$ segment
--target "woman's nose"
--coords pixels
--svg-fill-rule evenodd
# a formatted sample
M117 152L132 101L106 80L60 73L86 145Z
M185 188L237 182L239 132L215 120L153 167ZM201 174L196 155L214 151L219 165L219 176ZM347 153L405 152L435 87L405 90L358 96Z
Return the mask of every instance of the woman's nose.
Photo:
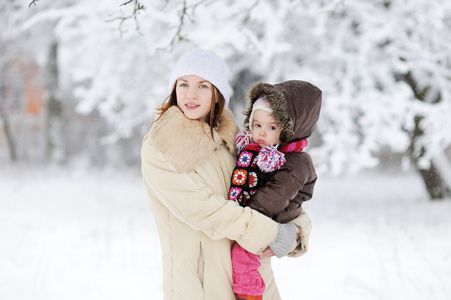
M187 97L193 99L195 99L197 95L196 91L193 89L195 88L189 87L187 93Z

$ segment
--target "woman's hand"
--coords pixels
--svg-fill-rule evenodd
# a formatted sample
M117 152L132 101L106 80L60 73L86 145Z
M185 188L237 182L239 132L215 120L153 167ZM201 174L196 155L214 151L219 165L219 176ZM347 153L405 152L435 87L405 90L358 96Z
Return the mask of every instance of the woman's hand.
M298 241L300 237L300 228L296 226L296 236L295 241L294 241L290 250L290 252L291 252L296 249L296 248L298 245ZM262 258L271 257L275 256L275 254L270 247L267 247L262 253L260 256Z
M271 249L270 247L267 247L260 256L260 258L263 258L275 256L275 254Z

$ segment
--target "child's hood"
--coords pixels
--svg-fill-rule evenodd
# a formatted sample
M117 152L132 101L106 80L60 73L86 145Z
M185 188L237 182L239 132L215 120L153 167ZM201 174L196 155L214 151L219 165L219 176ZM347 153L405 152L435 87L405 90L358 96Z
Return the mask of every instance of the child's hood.
M295 140L305 139L311 136L316 126L320 113L322 94L321 90L312 84L304 81L296 80L292 80L273 85L265 83L260 83L254 86L248 93L249 107L244 113L246 117L244 123L245 130L249 130L249 118L252 111L252 106L257 99L264 96L266 100L270 103L274 113L274 117L282 127L281 137L280 138L282 146L285 144Z

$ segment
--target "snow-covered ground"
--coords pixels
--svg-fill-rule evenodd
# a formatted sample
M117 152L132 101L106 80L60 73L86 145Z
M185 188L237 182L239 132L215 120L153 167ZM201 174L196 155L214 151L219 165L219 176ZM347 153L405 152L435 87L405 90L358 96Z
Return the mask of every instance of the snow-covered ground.
M139 171L98 171L88 172L69 170L2 166L0 173L0 300L57 299L109 300L122 299L162 299L161 267L159 241ZM320 177L314 198L304 206L314 221L309 253L299 258L273 259L274 271L283 299L364 299L410 299L451 299L451 200L430 202L421 182L414 174L361 174L348 177L334 178Z

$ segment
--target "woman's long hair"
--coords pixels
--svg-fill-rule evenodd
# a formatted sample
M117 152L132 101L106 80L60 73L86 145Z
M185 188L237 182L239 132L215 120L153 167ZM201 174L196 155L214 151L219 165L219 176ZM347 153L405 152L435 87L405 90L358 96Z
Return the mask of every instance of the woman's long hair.
M223 96L213 84L211 84L212 95L212 99L209 114L206 116L205 121L210 126L211 136L213 139L213 130L219 123L220 118L224 109L225 104L225 100ZM176 89L177 81L176 81L170 94L166 99L161 107L157 108L157 112L160 116L153 122L157 122L168 109L173 106L177 106L177 102Z

